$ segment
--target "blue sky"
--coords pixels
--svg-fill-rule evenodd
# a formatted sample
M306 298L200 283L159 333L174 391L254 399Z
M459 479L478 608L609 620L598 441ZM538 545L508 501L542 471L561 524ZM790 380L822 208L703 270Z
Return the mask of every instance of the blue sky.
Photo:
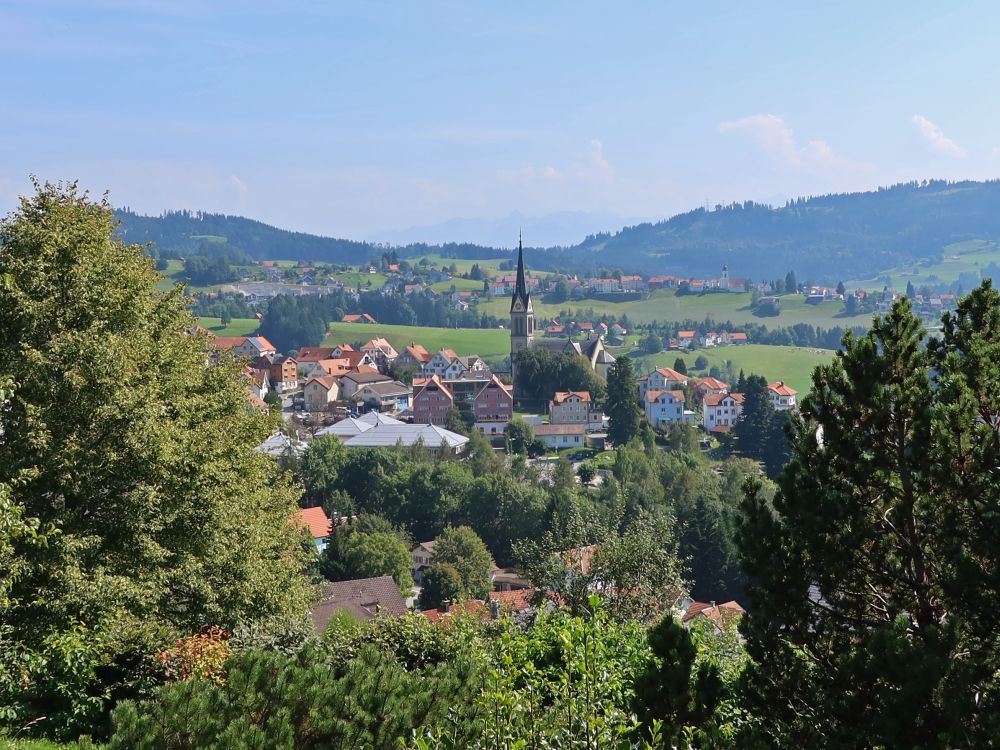
M999 9L995 3L863 2L676 3L502 2L250 2L161 0L0 0L0 211L10 211L31 173L45 179L77 178L96 193L110 188L113 203L146 212L183 208L239 213L293 229L357 238L454 220L572 213L601 223L668 216L701 204L863 189L914 178L983 178L1000 176Z

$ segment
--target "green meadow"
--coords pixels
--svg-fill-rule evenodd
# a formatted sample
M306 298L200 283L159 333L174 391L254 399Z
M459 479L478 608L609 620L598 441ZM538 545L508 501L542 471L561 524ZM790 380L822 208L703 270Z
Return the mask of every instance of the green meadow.
M590 299L554 304L544 303L538 296L531 299L536 316L543 318L554 318L564 310L580 310L593 309L596 314L616 319L625 314L635 322L676 322L690 319L701 321L709 316L717 322L730 321L734 324L759 323L771 328L806 323L824 328L858 326L868 325L871 316L861 315L850 317L844 315L844 304L836 300L814 305L806 303L804 295L783 295L780 299L778 316L760 317L750 309L751 297L749 293L737 292L696 295L677 295L674 289L662 289L653 291L647 299L625 302L608 302ZM504 318L508 315L509 298L495 298L480 302L479 310Z
M705 376L713 365L723 368L726 360L731 361L736 374L742 369L746 374L754 373L766 377L770 382L782 380L803 395L810 391L812 370L819 364L829 363L835 353L830 350L800 347L750 344L742 346L730 346L702 349L692 352L664 351L654 355L644 355L635 351L628 353L635 361L640 374L644 374L658 367L673 367L678 356L684 359L689 375ZM704 355L710 364L702 370L694 370L694 362L699 355ZM617 355L619 351L611 350Z
M201 317L197 319L199 325L221 336L249 336L253 334L258 330L259 322L256 318L245 319L239 318L233 318L228 326L222 326L220 318L206 317Z
M973 272L981 273L985 267L992 263L1000 264L1000 244L983 240L971 240L946 246L942 260L938 261L923 261L882 272L870 278L857 280L847 283L849 288L857 288L881 290L885 285L885 280L887 276L892 288L903 291L909 281L916 287L956 282L962 273Z

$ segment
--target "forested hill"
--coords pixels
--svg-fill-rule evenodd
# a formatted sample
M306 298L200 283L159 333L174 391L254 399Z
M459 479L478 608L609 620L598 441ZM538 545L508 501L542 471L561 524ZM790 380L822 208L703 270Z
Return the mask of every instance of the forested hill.
M699 209L660 222L643 224L589 237L575 247L528 251L527 262L537 268L584 272L613 266L628 271L711 277L727 262L734 277L770 278L792 269L804 277L832 280L865 276L920 259L941 259L948 245L969 240L1000 241L1000 180L984 182L914 182L869 192L801 198L777 208L748 202L709 210ZM329 238L278 229L248 218L178 211L151 218L121 210L122 235L131 242L155 242L160 249L186 254L210 247L242 251L252 259L282 258L315 261L359 263L378 255L383 249L367 243ZM434 251L449 257L472 258L496 257L505 251L468 244L436 246L411 245L399 250L406 257Z
M659 223L631 226L617 233L589 237L574 251L587 251L645 271L680 274L715 273L726 262L735 276L770 277L783 267L817 278L844 279L865 276L921 258L941 258L947 245L968 240L1000 240L1000 181L951 183L936 181L899 185L871 192L831 195L795 200L778 209L748 202L708 211L699 209Z

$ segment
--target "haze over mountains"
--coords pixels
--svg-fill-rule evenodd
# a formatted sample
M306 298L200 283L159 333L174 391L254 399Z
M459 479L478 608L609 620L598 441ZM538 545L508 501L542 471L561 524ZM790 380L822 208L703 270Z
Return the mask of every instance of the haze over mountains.
M636 224L613 232L596 233L568 248L539 248L542 243L525 224L526 261L537 268L586 272L609 266L629 271L697 276L716 274L725 262L737 277L770 278L790 270L820 280L851 279L918 260L942 258L948 244L972 240L1000 241L1000 180L982 182L914 182L868 192L800 198L776 208L749 202L709 210L697 209L660 222ZM174 212L157 217L142 216L121 210L122 235L131 242L154 242L159 248L185 254L208 251L221 239L255 259L282 258L326 262L361 263L382 250L369 243L322 237L279 229L244 217ZM447 256L471 258L496 257L504 251L486 244L449 244L435 229L435 242L400 245L401 255L417 255L436 250ZM499 219L495 228L511 238L496 245L509 247L516 242L516 228Z

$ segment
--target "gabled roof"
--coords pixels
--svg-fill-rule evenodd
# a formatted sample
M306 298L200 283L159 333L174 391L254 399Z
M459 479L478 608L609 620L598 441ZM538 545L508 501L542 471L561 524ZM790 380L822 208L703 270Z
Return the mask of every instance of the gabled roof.
M457 354L451 349L442 348L438 353L443 358L449 362L452 362L459 358Z
M344 380L349 380L358 384L367 384L383 382L390 382L393 380L388 376L382 374L376 371L372 372L365 372L359 371L349 372L340 377Z
M488 390L494 390L499 389L512 398L513 391L513 387L505 384L495 375L493 375L483 388L476 394L475 399L477 399Z
M241 336L216 336L210 339L210 344L214 349L227 350L241 346L247 341L247 337Z
M540 437L547 436L570 435L585 434L585 425L581 424L543 424L534 427L533 430L535 435Z
M319 539L328 537L331 531L331 521L321 506L297 510L296 517L299 526L308 529L314 539Z
M314 362L333 358L334 354L334 348L324 347L302 347L299 352L296 358L298 362Z
M768 384L769 391L779 396L793 396L797 394L797 391L787 386L782 380L777 382Z
M732 600L721 604L698 602L692 602L682 617L682 622L686 623L700 616L706 617L720 630L728 630L738 618L747 613L736 601Z
M710 376L703 378L696 383L695 388L699 387L714 390L728 390L729 386L727 383Z
M450 605L447 611L440 609L423 610L419 613L430 621L435 622L445 621L450 618L456 616L466 615L483 619L487 619L491 616L489 609L483 601L479 600L470 600Z
M412 343L405 348L405 349L414 359L420 362L425 363L433 357L422 345Z
M705 395L703 402L706 407L716 407L724 400L729 398L738 404L742 404L745 398L743 393L730 393L720 394L710 393Z
M252 336L246 338L258 351L276 351L276 348L265 338L261 336Z
M325 630L333 614L341 610L347 610L360 619L369 620L378 615L401 616L406 613L405 603L399 590L391 576L380 577L328 583L324 588L321 600L313 609L312 615L316 632L321 633Z
M678 331L677 338L695 338L696 332L692 330L685 330L683 331Z
M654 371L663 376L666 381L683 382L688 380L689 377L673 369L664 367L666 368L658 368Z
M442 447L456 448L469 442L469 438L434 425L424 424L406 424L388 425L378 425L354 437L345 440L344 444L349 447L393 447L399 445L405 448L419 443L430 450Z
M558 405L572 397L577 397L582 401L587 403L591 402L591 396L589 392L583 391L577 392L569 391L567 392L555 392L554 396L550 403L553 405Z
M337 385L336 378L327 374L326 376L313 376L308 379L304 387L313 382L317 382L328 391Z
M683 391L679 390L651 390L646 393L646 401L649 403L654 403L661 396L666 394L671 396L675 400L683 403L685 399L685 395Z

